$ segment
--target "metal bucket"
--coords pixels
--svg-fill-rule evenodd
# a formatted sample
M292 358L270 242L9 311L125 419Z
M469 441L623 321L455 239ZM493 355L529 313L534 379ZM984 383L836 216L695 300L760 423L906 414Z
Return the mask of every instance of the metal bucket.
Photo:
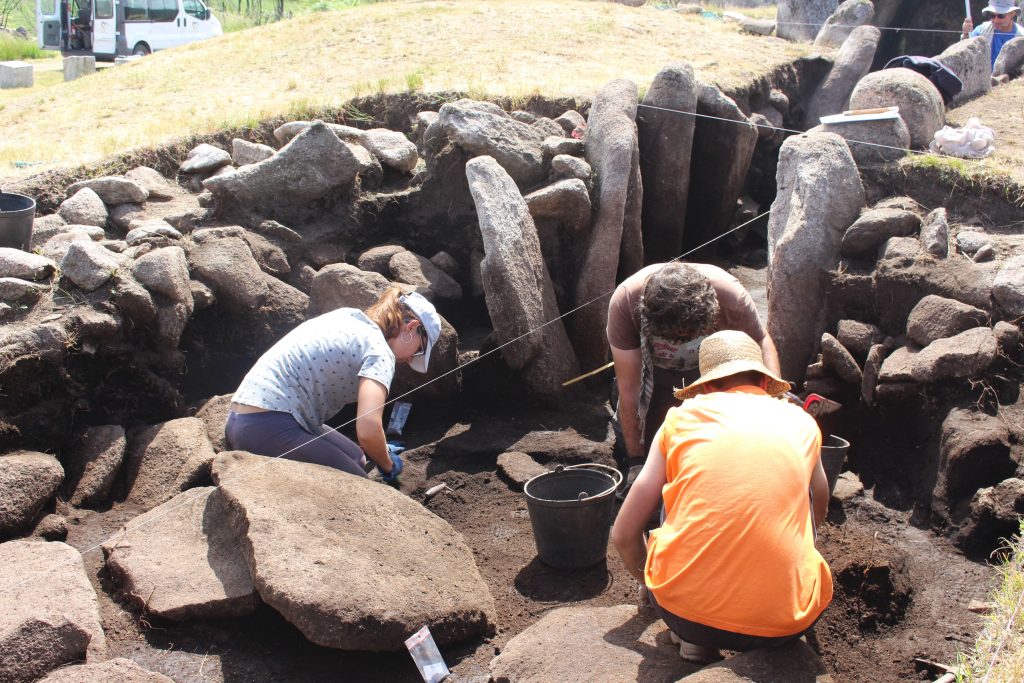
M850 442L838 436L830 435L822 446L821 451L821 460L828 481L829 497L833 492L839 475L842 471L850 446Z
M33 198L21 194L0 192L0 247L8 247L28 251L30 245L36 204Z
M615 492L623 477L615 468L597 464L584 464L570 467L558 466L555 471L539 475L529 480L524 487L531 524L540 561L553 567L568 569L589 567L605 559L615 500Z

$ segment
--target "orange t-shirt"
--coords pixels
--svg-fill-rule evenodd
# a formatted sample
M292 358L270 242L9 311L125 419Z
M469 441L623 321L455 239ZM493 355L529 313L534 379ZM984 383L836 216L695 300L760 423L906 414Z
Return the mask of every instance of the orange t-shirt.
M695 397L670 410L655 439L666 456L666 484L662 491L666 517L662 526L651 533L645 570L646 583L662 608L684 619L731 632L760 637L784 637L809 628L833 598L830 568L816 549L808 493L812 474L820 456L821 434L814 420L796 405L769 397L759 388L749 386Z

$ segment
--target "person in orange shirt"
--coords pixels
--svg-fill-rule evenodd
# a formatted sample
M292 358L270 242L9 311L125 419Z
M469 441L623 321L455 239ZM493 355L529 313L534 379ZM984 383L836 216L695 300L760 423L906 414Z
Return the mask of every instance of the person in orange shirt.
M776 398L791 388L764 365L760 346L746 333L729 329L708 336L699 347L700 379L675 393L684 403L670 410L652 443L646 462L623 503L612 530L612 541L630 573L646 588L651 603L679 641L682 658L703 663L720 658L719 648L740 651L783 644L804 635L832 600L831 570L815 547L815 528L827 514L828 484L820 459L821 433L813 418L793 403ZM663 503L663 522L644 543L644 525Z

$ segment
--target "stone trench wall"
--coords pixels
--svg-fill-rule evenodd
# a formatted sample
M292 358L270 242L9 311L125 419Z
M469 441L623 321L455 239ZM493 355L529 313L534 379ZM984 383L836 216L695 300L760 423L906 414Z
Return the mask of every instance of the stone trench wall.
M605 361L603 304L591 306L570 325L544 323L612 288L618 275L643 265L643 183L658 185L664 167L687 170L667 177L677 201L654 212L685 215L690 158L670 155L676 128L687 119L695 145L717 150L715 173L726 189L689 203L722 227L731 224L755 149L780 145L782 135L758 133L741 106L716 88L697 82L687 64L666 68L644 102L687 100L690 114L702 107L735 120L746 131L742 140L683 116L659 121L638 115L638 85L625 80L611 81L581 112L558 103L508 111L492 103L452 98L433 109L406 99L395 105L404 126L357 128L336 122L289 121L245 139L216 137L106 164L106 174L57 174L19 186L41 197L29 251L0 249L0 539L0 551L11 576L28 575L76 551L58 542L68 534L57 504L100 509L120 500L145 512L102 548L122 598L163 619L184 620L247 615L263 601L296 625L311 642L342 649L391 650L425 620L440 643L482 636L494 631L494 604L466 544L447 524L403 495L368 481L298 463L266 461L226 450L223 428L231 391L257 355L304 319L341 306L367 307L391 283L427 295L445 318L426 378L401 368L392 387L394 395L436 378L420 394L456 407L464 387L455 367L502 343L502 370L533 400L557 403L572 396L560 383ZM85 657L108 673L129 663L105 661L95 599L80 562L65 563L76 609L53 617L53 584L25 584L13 601L27 609L0 614L29 640L63 640L44 657L0 662L0 671L11 680L34 680L59 665ZM308 501L337 500L338 510L324 512L324 548L338 548L335 555L317 554L317 574L296 576L288 538L309 521ZM747 92L763 120L782 122L798 93L799 67L781 90L765 82ZM391 576L390 592L411 596L409 604L378 604L370 576ZM667 260L687 238L683 223L661 224L672 247L647 257ZM476 348L461 349L459 336L483 315L489 337ZM346 576L355 589L343 605L322 576ZM380 507L402 507L403 528L380 524ZM409 569L409 557L429 557L431 565ZM399 559L390 559L394 546L411 549ZM351 544L351 535L376 542ZM380 120L396 115L383 106Z

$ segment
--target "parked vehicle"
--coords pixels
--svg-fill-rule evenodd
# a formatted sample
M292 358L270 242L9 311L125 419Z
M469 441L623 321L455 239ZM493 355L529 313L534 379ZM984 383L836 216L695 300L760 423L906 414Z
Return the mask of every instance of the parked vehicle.
M154 51L221 35L223 31L219 21L201 0L36 0L37 28L39 48L57 50L67 54L95 55L99 59L112 60L115 56L136 55L147 55Z

